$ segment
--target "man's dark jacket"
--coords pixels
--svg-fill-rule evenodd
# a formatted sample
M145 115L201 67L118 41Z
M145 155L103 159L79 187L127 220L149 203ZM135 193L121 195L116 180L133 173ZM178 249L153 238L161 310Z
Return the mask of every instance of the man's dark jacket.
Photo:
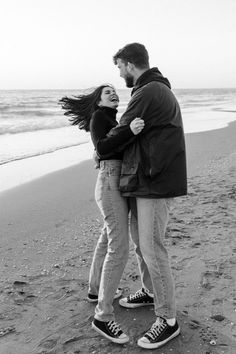
M187 194L186 158L185 143L181 112L179 105L174 95L171 90L169 81L160 72L157 68L152 68L143 73L137 81L132 91L132 96L127 108L120 121L120 126L114 127L113 135L122 130L122 125L128 125L135 117L141 117L145 122L145 127L141 133L133 138L133 142L125 147L120 182L120 190L123 196L155 198L162 198L175 197Z

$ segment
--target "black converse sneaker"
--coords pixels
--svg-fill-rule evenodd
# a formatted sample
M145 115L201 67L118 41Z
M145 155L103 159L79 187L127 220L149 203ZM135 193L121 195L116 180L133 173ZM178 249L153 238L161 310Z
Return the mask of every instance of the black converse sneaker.
M98 295L93 295L89 293L88 292L87 298L88 302L92 302L90 303L94 302L94 303L98 301ZM120 297L121 297L122 293L123 293L123 289L121 288L117 288L114 298L114 300Z
M129 341L129 337L125 334L123 332L120 328L120 327L117 323L113 321L105 322L100 321L96 319L94 319L92 323L92 328L93 328L99 333L106 338L110 340L115 343L119 344L123 344Z
M120 305L126 308L135 308L145 306L154 305L154 298L147 293L144 289L139 289L134 295L130 295L127 297L120 299L119 302Z
M167 321L163 318L162 317L158 317L156 321L149 330L150 331L147 331L143 337L139 339L137 344L141 347L147 349L155 349L165 344L172 339L178 335L179 335L180 331L179 324L178 326L177 320L173 326L168 325Z

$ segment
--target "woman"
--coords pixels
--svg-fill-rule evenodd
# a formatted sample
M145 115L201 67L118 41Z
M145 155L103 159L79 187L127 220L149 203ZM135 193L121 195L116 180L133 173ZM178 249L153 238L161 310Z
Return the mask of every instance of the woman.
M118 136L107 136L110 130L117 125L116 116L119 98L113 86L109 85L101 85L95 89L92 93L72 98L65 97L60 100L62 104L62 108L66 110L65 115L70 116L70 120L73 125L78 125L79 129L90 131L92 140L97 154L99 158L99 171L95 189L95 198L104 220L104 226L96 247L90 271L89 282L89 291L88 298L96 300L98 294L98 303L95 309L95 315L92 326L96 331L113 342L121 344L128 342L129 338L115 321L112 303L128 258L129 244L128 221L128 209L127 200L121 196L118 188L123 154L116 151L118 147L126 142L135 135L141 132L144 126L144 121L139 118L134 119L129 125L123 126Z

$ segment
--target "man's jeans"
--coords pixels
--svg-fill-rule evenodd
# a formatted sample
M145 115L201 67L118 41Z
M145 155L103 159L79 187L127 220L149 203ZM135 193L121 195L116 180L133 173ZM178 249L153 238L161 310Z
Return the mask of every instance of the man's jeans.
M96 247L90 271L89 282L89 294L98 295L98 303L95 309L95 318L103 322L114 320L114 315L112 302L128 259L129 247L128 216L128 209L127 198L122 197L118 189L121 167L121 161L117 160L100 161L100 168L95 190L95 198L104 219L104 226Z
M131 237L134 243L141 277L142 287L154 294L155 312L157 316L161 316L168 319L176 317L174 284L170 267L167 250L163 242L169 217L169 212L173 202L173 198L161 199L135 198L130 198L131 212Z

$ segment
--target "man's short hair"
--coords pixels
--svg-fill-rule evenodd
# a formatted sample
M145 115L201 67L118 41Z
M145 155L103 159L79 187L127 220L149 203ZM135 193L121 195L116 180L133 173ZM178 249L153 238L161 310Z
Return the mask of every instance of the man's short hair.
M120 59L127 64L128 62L133 63L136 67L141 69L145 68L149 68L149 56L145 46L139 43L132 43L126 45L122 48L118 50L118 51L113 57L114 64L117 65L117 59Z

